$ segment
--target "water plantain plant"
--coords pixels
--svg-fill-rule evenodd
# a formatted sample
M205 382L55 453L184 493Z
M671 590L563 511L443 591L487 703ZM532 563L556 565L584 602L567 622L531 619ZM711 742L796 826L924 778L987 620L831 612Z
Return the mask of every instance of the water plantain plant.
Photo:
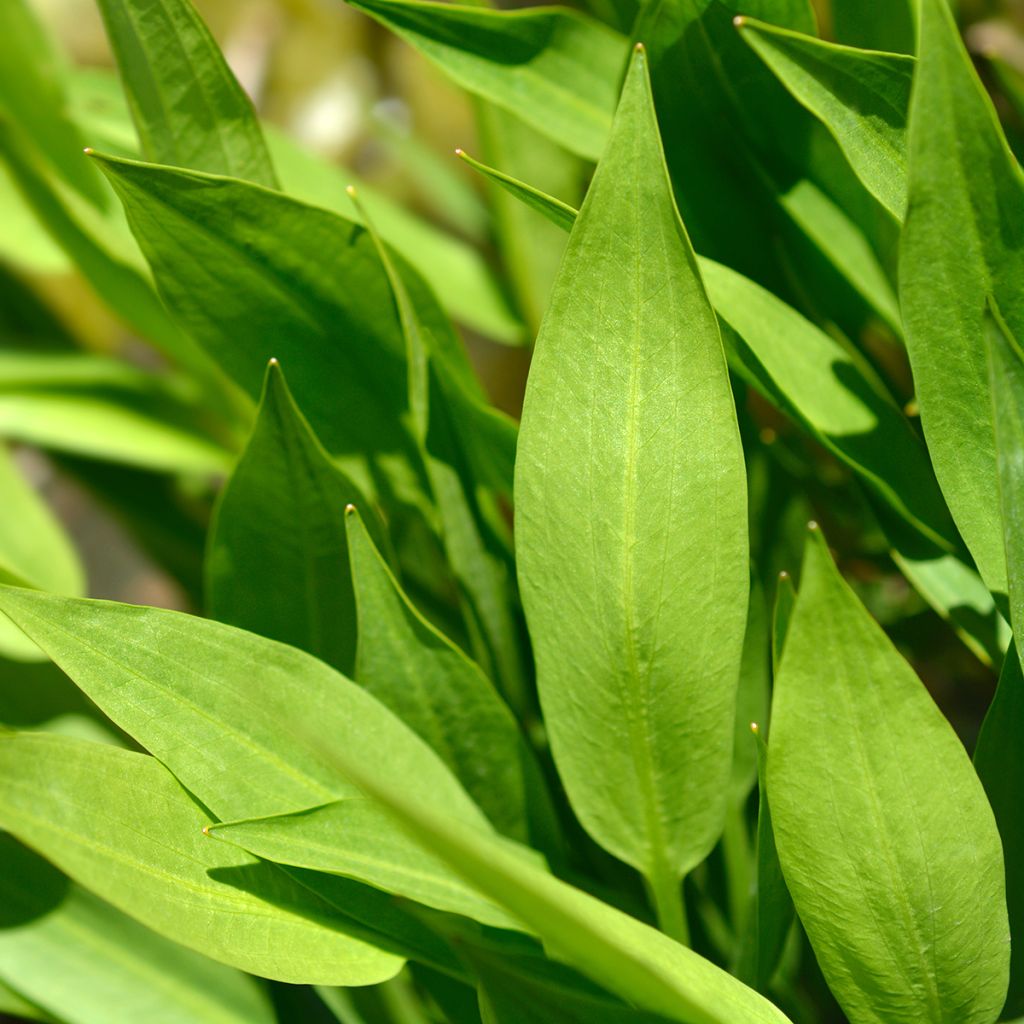
M477 144L447 173L482 228L452 231L264 125L190 0L97 0L120 77L64 63L26 0L3 0L0 36L0 268L0 1014L65 1024L263 1024L338 1020L344 1024L985 1024L1024 1016L1024 681L1019 653L1024 625L1024 195L1011 76L993 76L1004 127L944 0L832 0L595 0L585 9L349 0L373 31L424 58L469 98ZM77 539L32 484L38 463L101 503L177 591L183 611L91 598ZM533 348L519 418L496 409L465 344L478 354ZM68 274L115 323L120 345L103 352L74 329L40 281ZM974 689L977 723L956 712L958 694Z

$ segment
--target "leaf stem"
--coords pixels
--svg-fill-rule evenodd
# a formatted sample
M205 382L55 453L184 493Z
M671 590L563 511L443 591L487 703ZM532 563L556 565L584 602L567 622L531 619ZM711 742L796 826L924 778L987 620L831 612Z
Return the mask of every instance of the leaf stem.
M690 936L684 900L682 882L660 857L646 877L649 898L655 910L659 929L667 935L685 946L690 946Z

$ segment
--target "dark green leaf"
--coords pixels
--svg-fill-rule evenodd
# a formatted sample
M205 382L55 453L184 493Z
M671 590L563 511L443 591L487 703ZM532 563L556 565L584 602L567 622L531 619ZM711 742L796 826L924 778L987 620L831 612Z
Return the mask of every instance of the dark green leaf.
M366 504L358 487L331 461L292 398L277 361L270 362L257 419L246 448L220 496L212 523L206 563L207 597L211 617L305 650L350 675L355 665L356 619L344 525L344 508L351 503Z

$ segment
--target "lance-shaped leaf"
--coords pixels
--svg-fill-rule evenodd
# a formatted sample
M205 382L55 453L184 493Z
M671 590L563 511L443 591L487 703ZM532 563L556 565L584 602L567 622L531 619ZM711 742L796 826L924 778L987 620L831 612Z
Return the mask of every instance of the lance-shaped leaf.
M228 66L217 44L189 0L99 0L99 5L117 62L144 156L152 162L183 167L250 180L269 187L276 187L276 179L253 106Z
M78 595L83 593L85 584L83 570L73 545L55 515L19 469L7 447L0 443L0 494L4 495L0 507L0 581L20 583L56 593ZM45 656L20 630L6 619L0 618L0 654L16 660L42 660Z
M46 857L70 877L158 933L210 957L253 973L295 983L368 984L384 980L400 969L401 959L339 929L347 927L346 919L274 867L204 836L201 830L211 822L168 771L153 758L108 746L48 735L4 733L0 735L0 826Z
M430 802L465 820L486 827L483 816L432 751L372 696L326 665L302 651L223 624L175 612L100 601L64 598L7 586L0 589L0 609L22 627L103 711L163 762L221 819L272 815L317 806L337 798L360 795L308 746L319 737L330 746L344 740L347 749Z
M627 52L626 40L618 33L590 17L565 8L544 7L515 11L495 11L477 7L406 0L349 0L355 6L413 45L461 87L511 111L525 122L579 155L595 160L602 151L615 107L616 93Z
M767 774L772 823L784 876L825 978L853 1024L911 1021L941 1024L992 1024L1002 1006L1008 978L1009 951L1002 852L995 822L980 782L958 738L919 680L840 576L816 527L807 544L800 587L775 688Z
M1005 141L994 110L970 63L945 0L923 0L919 59L911 103L909 157L909 205L900 247L899 276L906 335L922 423L935 471L957 525L990 591L1006 593L1007 580L997 496L997 468L987 365L985 315L987 297L992 295L1012 337L1024 338L1024 248L1024 177Z
M743 37L793 96L822 122L837 141L860 180L896 219L901 221L906 205L906 133L908 108L915 61L909 56L854 49L744 18L735 20Z
M262 401L246 448L220 496L214 515L206 559L208 613L215 619L297 646L350 675L355 664L356 616L349 570L343 510L350 503L366 503L359 489L330 459L291 396L276 359L268 367Z
M173 612L103 602L53 598L30 590L0 589L0 607L53 659L104 712L154 754L223 822L285 814L342 800L358 802L363 794L316 749L345 746L347 759L358 760L440 810L489 833L487 820L430 748L372 695L304 652L222 624ZM414 863L419 847L401 828L370 814L372 826L335 836L335 844L349 857L345 874L387 891L395 889L396 865L386 851L402 850L406 863ZM355 890L350 915L364 921L373 911Z
M682 934L679 881L710 849L722 828L730 769L733 721L748 588L745 476L736 417L719 330L675 206L662 155L643 51L637 48L610 139L573 231L537 345L526 394L516 467L516 543L523 600L537 661L539 690L556 762L581 823L603 846L647 875L666 926Z
M505 834L524 841L530 837L531 816L541 822L551 813L538 769L511 712L479 666L421 616L399 586L371 539L355 509L346 518L352 581L358 608L359 637L355 679L423 738L437 752L498 829Z
M1006 892L1011 940L1010 981L1002 1020L1024 1016L1024 818L1020 813L1021 797L1024 792L1024 754L1020 741L1024 725L1024 677L1015 643L1011 645L1006 654L996 693L983 722L974 753L974 763L994 813L1002 842L1006 875Z
M21 994L66 1024L119 1024L142 1019L161 1024L271 1024L275 1019L268 1000L253 979L201 956L154 933L75 884L6 834L0 841L0 978L16 987Z
M787 1024L787 1017L771 1003L704 958L660 932L556 878L506 840L469 827L407 796L406 792L389 784L379 773L370 775L335 747L334 760L358 783L363 792L383 805L427 848L433 850L479 891L520 919L542 940L549 955L573 967L632 1006L686 1024Z
M832 0L830 7L836 39L843 44L868 49L912 55L916 47L916 0L897 0L881 5L872 0Z

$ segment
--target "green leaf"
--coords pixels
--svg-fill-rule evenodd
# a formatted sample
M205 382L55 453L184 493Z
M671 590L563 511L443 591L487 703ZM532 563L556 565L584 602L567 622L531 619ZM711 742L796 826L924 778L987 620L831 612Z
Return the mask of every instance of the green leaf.
M64 66L27 0L7 0L0 8L0 110L23 126L31 126L31 143L70 187L94 206L101 209L110 205L109 193L82 153L85 144L77 127L69 115Z
M602 152L616 102L616 92L626 57L626 41L619 33L584 15L565 8L545 7L513 11L494 11L481 8L410 0L350 0L350 4L374 18L423 54L463 88L506 109L573 152L593 160Z
M355 665L356 633L355 606L350 579L343 510L349 503L366 503L357 486L330 460L290 394L283 373L275 359L268 367L261 404L247 446L220 496L214 513L206 559L207 598L210 617L301 648L349 675Z
M0 978L16 987L22 995L66 1024L117 1024L143 1020L159 1024L272 1024L275 1018L265 994L251 978L198 955L146 929L66 878L9 836L1 836L0 849Z
M991 497L996 493L997 475L984 324L987 297L992 295L1012 336L1024 338L1024 249L1018 242L1024 234L1024 178L1002 135L994 110L971 65L944 0L923 0L919 60L910 112L909 207L900 246L899 283L908 347L924 432L936 473L956 523L990 591L1006 593L1007 577L998 507Z
M794 907L779 863L766 785L767 749L760 724L751 723L757 757L758 807L756 842L756 873L746 930L741 939L740 953L736 973L738 977L759 991L766 992L780 964L785 943L794 920ZM785 616L785 602L791 599L780 595L792 595L792 584L780 588L776 604L775 626L779 629Z
M796 593L791 574L786 571L781 571L778 578L772 620L772 675L776 674L781 663L782 655L796 597Z
M211 821L156 759L108 746L41 734L0 733L0 825L43 855L78 883L160 934L212 958L256 974L296 983L367 984L382 981L398 971L401 960L339 930L346 920L278 870L201 834Z
M79 391L68 390L9 392L0 390L0 436L68 453L132 465L152 470L210 475L225 472L231 464L231 453L182 415L186 411L165 399L164 410L168 415L160 417L161 404L154 388L119 396L83 389Z
M800 588L775 689L768 763L768 795L779 857L790 892L826 980L853 1024L899 1020L989 1024L996 1019L1006 993L1009 953L1002 856L998 832L982 787L958 738L921 683L840 576L816 527L807 543Z
M346 517L352 578L359 615L359 638L355 677L359 683L399 717L436 751L500 832L522 841L529 839L531 816L544 820L551 812L538 769L514 718L480 667L422 617L405 595L372 542L357 512Z
M345 746L347 754L408 791L420 801L489 833L487 820L433 752L376 699L322 663L299 650L215 622L173 612L104 602L54 598L31 591L1 588L0 608L31 636L104 712L164 763L222 822L275 816L363 796L312 745ZM378 928L379 901L353 887L346 891L345 914ZM366 842L404 851L408 861L419 851L408 835L377 815L381 831ZM387 861L353 859L353 869L365 883L387 889L394 875ZM334 901L315 884L313 890Z
M494 927L521 930L523 926L492 902L483 898L440 858L411 841L405 831L396 829L392 818L377 802L357 796L294 814L237 821L211 826L208 833L268 861L369 882L378 888L435 909L464 916Z
M736 22L742 37L764 61L789 92L828 128L864 185L897 220L902 220L906 205L906 130L911 84L915 63L914 58L842 46L740 17Z
M990 304L985 320L995 446L997 457L999 503L1008 582L1009 616L1015 637L1024 639L1024 355L1015 339L1010 335L998 309ZM1018 645L1018 654L1024 656Z
M84 594L85 581L83 570L73 545L55 515L19 469L7 447L0 443L0 494L4 495L0 508L0 577L7 577L6 582L16 581L48 591L72 595ZM0 655L18 660L41 660L43 656L36 645L29 641L10 621L0 618Z
M571 973L539 958L514 957L503 953L466 946L461 951L472 966L478 982L482 1024L663 1024L666 1018L614 1003L602 992L577 985Z
M911 55L916 50L916 0L897 0L881 5L872 0L832 0L830 7L836 39L840 42L852 46Z
M55 1019L41 1009L30 1003L15 991L0 981L0 1012L18 1018L43 1022L43 1024L60 1024Z
M1018 651L1011 645L1004 662L997 690L981 728L974 753L974 764L993 810L1001 837L1006 871L1006 891L1011 937L1010 983L1002 1018L1014 1018L1024 1014L1024 818L1020 815L1021 795L1024 791L1024 755L1021 750L1020 737L1024 728L1024 680Z
M580 821L604 847L648 876L666 926L682 935L679 881L709 852L722 828L727 799L735 705L748 587L745 479L741 446L721 339L687 236L675 209L659 142L644 53L636 51L610 140L572 234L530 370L516 466L516 540L521 590L537 661L539 690L556 762Z
M554 877L501 838L469 827L408 795L407 790L392 785L378 772L366 772L363 766L348 758L346 749L333 747L333 761L359 784L361 791L383 804L423 845L444 859L483 895L507 909L540 937L549 955L567 963L632 1006L686 1024L788 1024L783 1012L709 961L652 928Z
M571 231L579 212L573 207L512 176L478 161L459 148L456 152L460 159L488 180L493 182L526 205L540 214L553 224L567 232Z
M249 180L272 188L278 185L253 106L230 70L219 48L189 0L99 0L99 5L121 76L144 155L151 162L189 168Z
M397 323L388 308L388 282L368 236L360 227L328 212L242 181L107 157L96 157L125 206L130 223L153 270L159 292L182 326L211 354L229 376L254 398L259 396L266 365L274 356L289 367L291 389L318 436L332 454L402 450L405 437L399 426L403 353Z

